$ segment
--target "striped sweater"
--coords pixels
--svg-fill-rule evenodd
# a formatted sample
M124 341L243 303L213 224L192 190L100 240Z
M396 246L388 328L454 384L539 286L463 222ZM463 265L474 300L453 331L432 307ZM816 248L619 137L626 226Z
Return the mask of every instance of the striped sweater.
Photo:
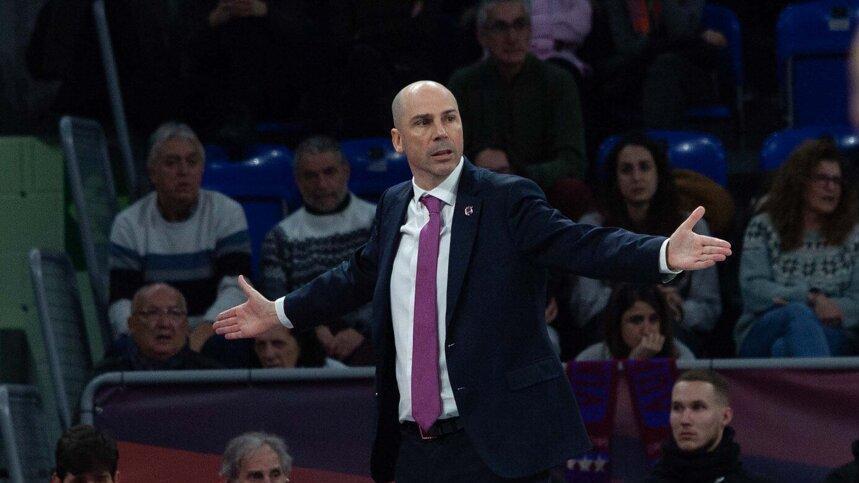
M156 193L151 193L118 214L113 223L110 238L110 318L116 334L126 332L131 299L138 288L148 283L163 282L176 287L186 298L191 325L202 320L213 320L217 313L245 300L237 282L237 275L250 273L250 244L244 212L237 202L217 192L201 190L196 208L188 219L180 222L167 222L158 210Z

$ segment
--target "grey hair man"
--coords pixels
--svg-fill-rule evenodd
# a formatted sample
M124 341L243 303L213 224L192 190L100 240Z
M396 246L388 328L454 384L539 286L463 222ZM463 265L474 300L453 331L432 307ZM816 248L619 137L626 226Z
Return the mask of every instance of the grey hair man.
M223 454L220 475L226 479L228 483L262 482L269 483L281 483L290 482L289 478L292 468L292 458L288 453L287 446L281 438L275 435L259 432L249 432L238 436L229 441Z
M213 320L219 311L241 299L236 279L238 274L250 274L250 243L244 211L237 202L219 193L201 188L205 157L202 144L192 129L185 124L169 122L160 126L151 137L151 146L147 160L147 170L154 190L118 214L111 229L109 266L110 270L109 317L117 335L127 332L127 321L131 311L131 297L144 283L165 282L177 288L187 300L189 320L193 328L207 326L201 322Z
M484 59L459 69L451 76L449 87L457 101L463 122L468 124L464 140L464 153L479 165L501 166L509 165L512 171L536 182L546 193L551 203L572 219L577 219L590 201L590 190L582 181L586 171L583 122L578 90L572 75L560 67L539 59L530 53L531 25L529 2L522 0L482 0L478 9L477 37L486 54Z
M350 193L347 186L349 180L350 168L337 141L327 136L314 136L303 141L296 150L294 168L296 182L305 205L273 227L264 240L261 253L261 270L263 274L263 292L272 298L277 298L309 282L318 275L342 262L368 240L376 206ZM335 320L324 320L315 330L315 340L308 340L309 344L318 344L328 357L353 365L367 365L373 362L372 348L366 336L369 330L370 309L368 305L363 308Z

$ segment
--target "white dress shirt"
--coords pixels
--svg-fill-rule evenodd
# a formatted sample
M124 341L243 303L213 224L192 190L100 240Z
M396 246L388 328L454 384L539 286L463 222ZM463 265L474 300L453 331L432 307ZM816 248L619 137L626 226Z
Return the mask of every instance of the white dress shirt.
M428 194L440 199L444 204L441 210L441 229L437 270L437 303L440 388L442 403L441 419L457 416L458 412L448 374L445 354L447 285L451 232L457 189L463 165L463 159L444 181L432 190L426 191L418 187L412 179L413 196L409 203L405 223L400 229L402 235L394 260L390 283L391 311L396 352L396 377L400 395L399 406L399 421L414 421L411 412L411 368L415 285L420 231L429 220L428 210L420 201L421 196ZM680 273L668 269L666 257L668 239L661 246L659 258L660 272L667 274ZM284 311L284 296L275 301L278 318L286 327L293 328Z
M413 343L413 326L415 287L420 231L429 220L429 212L420 200L426 194L434 196L444 203L441 209L441 228L436 276L440 389L442 404L440 419L450 418L458 415L447 369L445 350L447 287L451 232L457 189L463 165L462 158L458 165L442 183L428 192L418 187L413 181L413 196L408 205L405 223L400 229L401 237L394 261L390 284L392 318L396 351L396 376L400 394L399 407L399 419L413 421L411 410L411 378Z

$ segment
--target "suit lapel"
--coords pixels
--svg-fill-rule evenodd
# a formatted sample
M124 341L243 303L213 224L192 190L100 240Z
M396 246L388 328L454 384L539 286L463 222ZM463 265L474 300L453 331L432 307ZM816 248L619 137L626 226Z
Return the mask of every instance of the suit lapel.
M459 183L451 230L451 236L449 256L447 295L446 326L450 325L468 268L481 214L481 199L476 196L475 184L476 170L466 159Z
M410 181L403 185L398 192L393 194L393 201L390 205L385 207L385 211L382 215L379 233L380 238L379 249L378 281L380 292L380 299L385 301L384 306L383 317L380 321L383 327L390 327L391 316L390 305L390 282L393 264L400 237L400 228L404 224L409 201L412 197L412 185Z

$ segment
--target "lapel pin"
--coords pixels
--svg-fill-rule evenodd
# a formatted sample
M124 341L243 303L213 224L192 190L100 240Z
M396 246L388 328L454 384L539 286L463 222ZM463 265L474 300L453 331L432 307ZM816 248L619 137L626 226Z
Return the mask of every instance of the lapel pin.
M465 216L470 216L472 215L474 211L473 206L470 205L465 207L464 212Z

